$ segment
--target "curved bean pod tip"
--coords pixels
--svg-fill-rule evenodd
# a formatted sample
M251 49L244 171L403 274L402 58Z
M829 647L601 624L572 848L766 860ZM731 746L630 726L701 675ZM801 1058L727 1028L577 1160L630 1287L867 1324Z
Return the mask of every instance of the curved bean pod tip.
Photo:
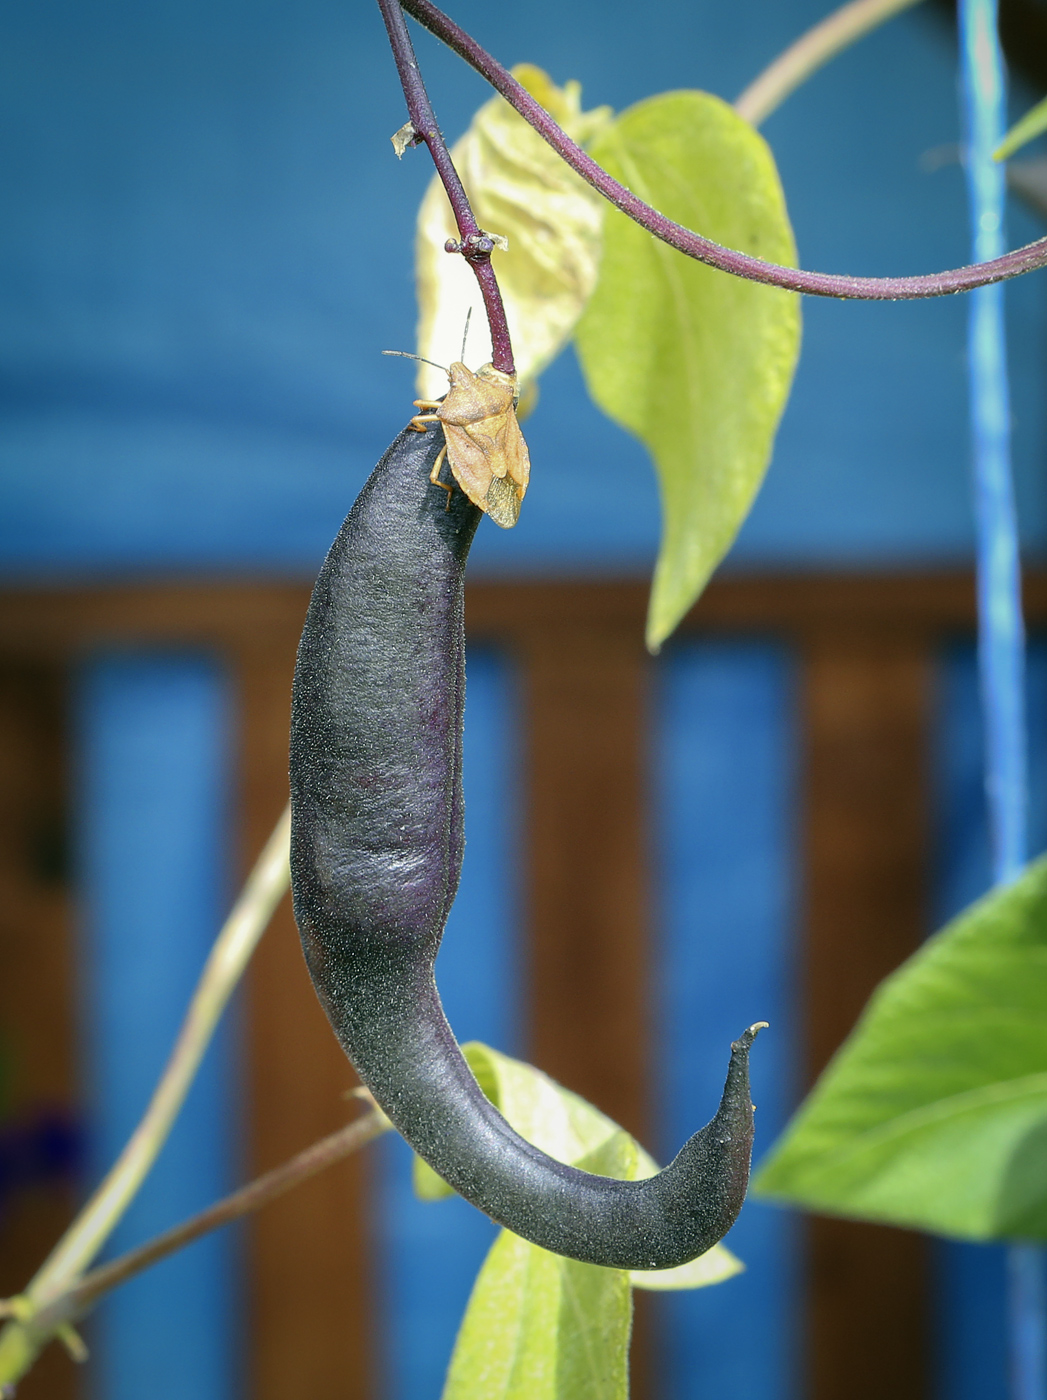
M741 1206L747 1185L753 1128L747 1061L756 1026L734 1042L720 1110L657 1177L631 1183L584 1173L548 1157L518 1135L478 1088L444 1015L434 979L434 961L459 878L465 838L461 778L464 693L464 569L481 512L458 490L450 500L428 482L443 434L401 432L376 468L344 523L318 576L300 645L293 692L291 748L292 880L295 913L312 979L335 1032L362 1080L404 1138L457 1192L504 1227L548 1250L589 1263L629 1270L673 1268L706 1251L728 1231Z

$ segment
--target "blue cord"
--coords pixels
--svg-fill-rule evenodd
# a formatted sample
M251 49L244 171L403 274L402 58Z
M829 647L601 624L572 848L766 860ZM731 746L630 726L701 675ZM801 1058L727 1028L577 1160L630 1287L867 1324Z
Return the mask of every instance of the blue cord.
M986 749L986 785L995 884L1015 879L1026 861L1027 766L1024 691L1024 644L1019 550L1010 458L1010 411L1007 373L1003 286L999 284L971 292L968 343L976 527L980 673ZM1005 170L991 159L1006 127L1005 82L997 31L997 0L961 0L960 11L967 175L975 262L990 259L1004 253ZM1015 1400L1047 1400L1047 1337L1041 1250L1031 1246L1014 1246L1009 1252L1011 1392Z
M997 284L971 292L968 342L978 559L979 653L986 739L986 780L995 883L1010 882L1026 861L1026 768L1024 698L1024 642L1020 594L1020 567L1010 461L1010 411L1007 375L1003 285ZM963 73L967 137L967 175L973 230L973 256L977 262L997 257L1005 251L1004 224L1005 168L991 158L1005 131L1004 79L996 33L995 0L962 0Z

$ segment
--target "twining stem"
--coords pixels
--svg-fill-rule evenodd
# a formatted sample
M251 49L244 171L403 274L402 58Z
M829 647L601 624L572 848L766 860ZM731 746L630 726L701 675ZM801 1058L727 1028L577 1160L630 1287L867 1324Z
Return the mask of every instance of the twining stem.
M0 1385L18 1380L52 1334L36 1325L35 1317L79 1279L105 1243L140 1186L166 1140L221 1015L259 939L289 884L288 862L290 819L289 808L280 818L210 952L168 1062L143 1117L112 1168L70 1226L19 1299L19 1314L0 1334Z
M52 1327L79 1318L105 1294L196 1239L253 1212L365 1146L390 1128L389 1120L376 1108L315 1144L278 1167L151 1240L85 1275L82 1280L37 1317L38 1324Z
M776 58L735 100L734 107L743 118L758 127L786 98L832 58L896 14L917 4L921 0L852 0L833 12L802 35Z
M919 299L946 295L1011 278L1047 265L1047 238L984 263L921 276L885 278L870 278L812 272L780 266L722 246L666 218L618 182L576 145L512 75L468 34L428 0L401 0L403 9L456 52L486 79L578 174L622 212L670 246L699 261L739 277L812 295L849 299L878 300Z
M483 298L492 340L492 362L495 368L509 374L516 373L505 311L491 259L495 241L479 227L465 190L438 126L418 65L399 0L378 0L404 92L413 133L409 144L425 143L448 197L462 239L459 245L448 244L448 251L460 252L474 272Z

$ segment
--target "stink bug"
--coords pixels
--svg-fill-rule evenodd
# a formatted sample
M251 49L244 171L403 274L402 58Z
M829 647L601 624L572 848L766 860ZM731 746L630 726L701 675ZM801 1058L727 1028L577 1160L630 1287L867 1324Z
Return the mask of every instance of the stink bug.
M516 378L487 363L474 373L458 360L447 370L451 388L441 401L416 400L414 407L431 412L416 414L409 426L424 432L429 422L440 421L446 442L431 472L431 481L449 492L453 489L438 479L445 455L457 482L469 499L505 529L516 524L529 479L529 453L516 418Z
M529 480L529 453L516 417L517 389L515 377L486 364L474 373L461 361L454 361L449 369L403 351L385 351L381 353L419 360L444 370L450 381L450 390L442 400L414 400L415 408L430 411L414 415L408 426L423 433L430 422L440 422L445 440L429 479L450 494L453 488L438 479L446 456L456 481L469 499L504 529L516 525Z

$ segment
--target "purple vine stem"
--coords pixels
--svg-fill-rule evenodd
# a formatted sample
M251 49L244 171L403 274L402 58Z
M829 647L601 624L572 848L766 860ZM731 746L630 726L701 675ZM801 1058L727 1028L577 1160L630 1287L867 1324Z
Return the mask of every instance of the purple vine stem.
M399 0L378 0L406 100L412 135L409 144L423 143L427 146L450 203L460 234L460 243L448 242L446 251L461 253L475 274L482 295L492 339L492 363L496 369L514 376L515 367L510 336L503 303L491 259L494 241L479 227L464 187L442 136L421 75Z
M848 299L879 300L921 299L959 292L1012 278L1047 265L1047 237L986 262L931 274L907 277L873 278L811 272L777 265L722 246L670 220L621 185L575 144L511 74L453 21L428 0L399 0L402 8L479 72L578 174L622 212L670 246L699 261L739 277L811 295Z

